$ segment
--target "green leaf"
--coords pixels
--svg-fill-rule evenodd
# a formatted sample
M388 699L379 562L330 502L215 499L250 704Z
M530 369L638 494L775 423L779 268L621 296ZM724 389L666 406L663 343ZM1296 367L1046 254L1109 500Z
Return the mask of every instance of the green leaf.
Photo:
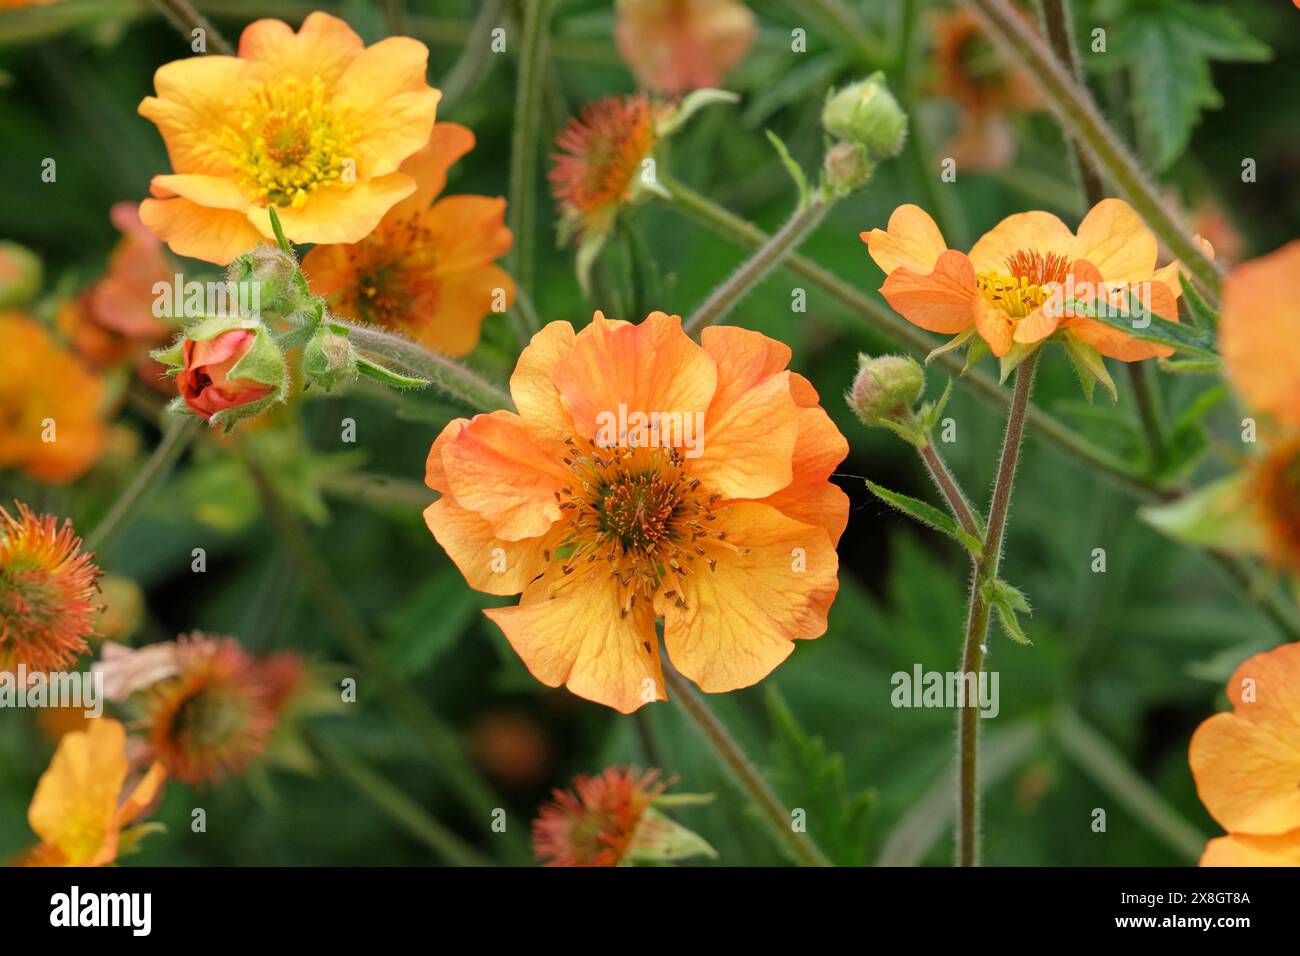
M960 348L968 343L978 333L973 325L971 328L953 337L943 344L937 347L928 353L925 360L925 366L929 365L940 356L950 351Z
M1244 473L1235 473L1200 488L1170 503L1146 506L1138 510L1139 517L1165 536L1179 542L1229 553L1259 553L1264 550L1265 538L1252 506L1249 476Z
M1141 317L1147 325L1135 326L1136 317L1123 310L1106 309L1098 313L1092 303L1074 299L1070 308L1073 314L1083 316L1117 329L1138 340L1165 346L1205 358L1218 358L1216 337L1211 330L1197 328L1168 320L1154 314Z
M1023 593L1002 579L986 580L981 586L980 593L987 604L993 609L1006 636L1014 642L1023 645L1032 645L1019 622L1019 614L1031 614L1032 610Z
M795 183L799 196L799 208L804 209L810 201L810 190L808 181L803 170L793 158L782 140L772 130L767 130L765 134L776 150L781 161Z
M982 542L974 536L959 527L950 515L921 500L889 490L867 479L866 484L870 491L883 501L922 524L949 536L963 545L977 559L982 553Z
M1171 432L1167 460L1161 471L1161 478L1177 478L1185 476L1193 470L1210 444L1209 434L1204 424L1205 417L1229 397L1228 389L1221 383L1198 395L1174 422Z
M363 357L357 357L357 371L362 374L389 387L400 390L418 389L426 387L432 383L424 379L403 375Z
M1217 325L1218 317L1217 313L1204 298L1197 287L1181 270L1178 275L1183 297L1194 325L1200 329L1206 329L1213 328Z

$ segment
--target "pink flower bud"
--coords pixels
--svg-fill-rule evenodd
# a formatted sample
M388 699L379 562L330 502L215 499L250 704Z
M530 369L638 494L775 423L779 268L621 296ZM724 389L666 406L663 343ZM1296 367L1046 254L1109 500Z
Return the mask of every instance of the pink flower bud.
M252 350L257 340L257 331L236 327L209 339L197 341L186 338L183 344L184 365L177 377L179 392L188 407L205 420L222 411L262 399L275 390L272 386L249 379L232 379L230 375L236 364Z

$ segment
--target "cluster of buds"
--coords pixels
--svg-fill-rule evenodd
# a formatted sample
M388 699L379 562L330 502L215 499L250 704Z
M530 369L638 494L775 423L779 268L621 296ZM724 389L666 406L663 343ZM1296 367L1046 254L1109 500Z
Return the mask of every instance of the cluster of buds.
M871 177L878 162L898 156L905 145L909 119L886 85L882 73L877 72L866 79L829 92L822 114L822 126L832 141L825 154L824 175L826 183L842 195L862 187Z
M936 402L928 402L917 408L926 387L923 368L910 357L891 355L873 357L861 353L859 357L859 368L852 385L845 397L850 409L866 426L887 428L918 448L926 445L948 399L949 390Z
M286 349L302 344L301 371L305 385L317 385L327 391L354 378L358 370L358 357L347 337L347 328L330 320L322 299L312 295L295 257L287 250L262 244L234 260L227 271L227 286L234 290L255 290L255 309L248 309L249 296L240 293L234 314L203 317L187 326L171 346L152 353L175 380L180 394L172 408L196 415L211 425L229 430L238 422L258 415L287 397L290 379L285 356Z

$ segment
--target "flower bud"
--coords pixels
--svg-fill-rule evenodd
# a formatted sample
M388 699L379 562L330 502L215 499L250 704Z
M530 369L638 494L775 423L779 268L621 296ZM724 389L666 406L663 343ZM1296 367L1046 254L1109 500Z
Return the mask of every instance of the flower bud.
M861 146L865 151L867 159L873 162L893 157L901 152L906 138L908 118L886 86L882 74L878 72L867 79L829 93L823 110L822 123L828 133L840 140Z
M826 180L841 193L848 193L865 185L872 175L874 167L862 146L843 142L835 144L829 148L825 156L824 169Z
M302 290L297 278L299 265L292 255L272 245L261 244L238 257L227 268L227 281L249 288L249 294L240 296L240 302L255 302L257 314L251 317L258 318L265 316L280 318L290 316L302 307Z
M868 426L877 426L903 416L911 410L924 392L924 371L917 362L909 357L888 355L873 358L864 354L859 356L859 370L847 397L851 409Z
M304 347L302 369L306 380L329 391L335 386L354 377L357 371L356 354L348 338L331 330L327 325L322 325Z
M235 422L259 414L276 401L283 400L287 385L287 370L282 352L268 331L254 319L231 317L205 319L186 331L178 343L171 348L153 353L154 358L170 367L170 373L175 375L181 401L194 413L212 425L223 425L228 430Z
M43 269L39 256L26 248L10 241L1 241L0 246L0 309L20 308L31 302L39 292L42 283Z

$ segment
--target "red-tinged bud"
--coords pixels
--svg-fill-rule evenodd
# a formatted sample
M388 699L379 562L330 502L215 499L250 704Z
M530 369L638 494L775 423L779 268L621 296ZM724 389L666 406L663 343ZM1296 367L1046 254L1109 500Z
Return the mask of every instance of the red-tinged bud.
M236 421L254 416L284 397L288 377L283 354L268 331L255 320L235 318L216 318L203 321L187 330L178 344L169 349L154 353L156 359L170 366L176 378L180 399L188 409L212 425L230 428Z

